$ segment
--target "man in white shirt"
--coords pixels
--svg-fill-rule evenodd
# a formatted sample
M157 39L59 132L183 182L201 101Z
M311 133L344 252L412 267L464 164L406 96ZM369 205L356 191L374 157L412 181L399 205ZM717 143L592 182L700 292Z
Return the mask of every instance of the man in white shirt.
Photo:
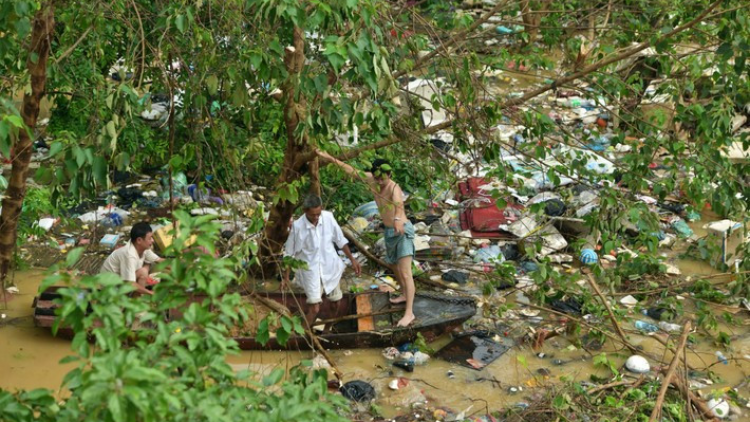
M138 222L132 228L130 234L130 242L126 245L114 251L104 262L99 272L102 273L113 273L119 275L124 281L132 283L138 293L145 294L152 294L154 293L146 288L150 270L150 265L163 260L151 250L154 240L151 226L145 222Z
M345 268L335 249L334 244L345 253L357 275L361 273L361 267L352 255L347 240L331 212L322 210L322 199L316 195L309 195L303 202L304 215L293 222L289 236L285 245L284 255L306 262L309 268L296 270L296 279L303 288L307 297L308 309L305 316L309 324L313 323L319 312L324 294L328 301L335 302L340 300L343 295L340 286L340 280ZM283 284L288 286L289 278L289 269L283 273Z

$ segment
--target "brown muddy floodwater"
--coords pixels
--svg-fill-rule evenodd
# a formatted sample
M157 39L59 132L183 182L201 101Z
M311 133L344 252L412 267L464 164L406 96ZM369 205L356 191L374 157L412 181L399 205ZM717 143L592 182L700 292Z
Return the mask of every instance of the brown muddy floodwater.
M592 374L607 376L607 371L593 366L593 357L561 336L547 341L542 350L534 351L525 346L516 347L480 371L470 369L433 358L424 365L416 367L413 373L407 373L390 365L379 350L332 351L332 355L344 373L344 381L359 379L373 383L378 394L376 403L388 418L408 409L409 402L426 401L432 406L444 406L460 411L473 406L467 415L487 408L494 410L528 401L534 391L545 386L563 383L562 379L588 380ZM59 365L59 360L70 353L68 341L52 337L48 331L33 327L31 303L44 274L40 269L16 273L15 282L21 292L8 301L0 327L0 388L11 391L43 387L58 390L64 375L73 365ZM750 330L747 310L734 314L741 326L722 326L721 329L733 336L731 351L724 353L729 360L728 364L717 363L716 346L703 339L687 355L691 365L699 369L708 367L720 377L720 381L703 389L708 393L739 385L750 373ZM286 367L293 366L303 359L310 359L314 356L308 351L270 352L241 352L227 359L236 370L249 368L263 376L279 365ZM657 341L633 330L632 324L623 323L632 342L668 364L671 357ZM622 365L629 354L607 343L603 348L617 365ZM685 261L680 266L685 273L707 273L710 269L703 263ZM386 384L397 376L410 380L408 385L396 391L390 390ZM743 386L738 393L742 396L750 397L749 387ZM447 338L438 341L433 345L437 348L447 342ZM545 321L554 321L555 316L545 316ZM520 391L511 393L511 386ZM540 352L545 353L543 358L537 357Z

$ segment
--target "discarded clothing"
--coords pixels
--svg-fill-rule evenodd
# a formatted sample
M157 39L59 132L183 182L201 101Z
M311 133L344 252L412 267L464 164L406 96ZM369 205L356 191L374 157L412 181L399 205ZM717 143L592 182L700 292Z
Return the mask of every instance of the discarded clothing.
M442 280L449 282L454 282L460 284L464 284L468 281L469 275L468 273L455 270L450 270L442 275Z
M574 298L569 298L564 300L555 300L550 303L550 307L555 310L566 314L577 315L582 315L582 305Z

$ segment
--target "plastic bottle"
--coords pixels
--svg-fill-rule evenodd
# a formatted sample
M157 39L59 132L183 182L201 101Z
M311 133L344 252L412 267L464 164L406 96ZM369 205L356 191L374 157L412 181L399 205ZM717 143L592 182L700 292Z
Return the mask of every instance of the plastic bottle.
M671 323L665 321L661 321L657 324L661 329L667 332L676 332L681 330L682 328L680 325Z
M660 329L655 325L647 322L645 321L639 320L635 322L635 326L638 330L651 333L652 332L656 332Z
M717 358L718 361L725 365L729 364L728 363L728 360L723 354L721 351L716 351L715 354Z

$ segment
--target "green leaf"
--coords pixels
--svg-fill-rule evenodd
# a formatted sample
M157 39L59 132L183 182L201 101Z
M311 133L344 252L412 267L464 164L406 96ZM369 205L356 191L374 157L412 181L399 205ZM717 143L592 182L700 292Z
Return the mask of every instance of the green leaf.
M70 268L76 263L77 263L85 249L86 248L79 247L73 249L67 253L66 258L66 267Z
M14 115L9 115L4 118L8 121L14 126L18 128L22 128L25 127L24 123L20 116Z
M144 367L134 367L125 371L123 377L126 378L139 381L152 381L150 382L166 380L166 375L157 369Z
M265 317L260 323L257 330L256 335L256 339L261 345L265 346L270 339L269 326L268 317Z
M51 144L49 154L50 157L53 157L59 153L63 149L63 145L61 141L56 141Z
M185 31L185 16L181 14L178 14L175 18L175 22L177 29L181 32L179 33L184 33Z
M10 157L11 141L9 134L9 127L5 121L0 121L0 153L5 157Z
M280 345L285 346L289 338L291 333L282 327L280 327L276 332L276 338Z
M284 374L284 369L280 368L275 368L269 375L263 378L263 385L267 387L277 384L282 378Z
M82 384L82 371L80 368L76 368L71 371L67 373L63 379L62 384L66 389L72 390L78 387Z
M108 408L112 415L113 421L117 422L125 421L120 402L119 396L115 394L111 394L109 398L108 403Z
M3 120L0 120L0 140L3 140L8 137L10 130L7 123Z
M337 53L334 53L327 56L329 61L331 65L337 73L340 72L341 68L345 65L346 61L345 57Z
M75 162L78 168L81 168L86 162L86 157L84 152L80 147L76 146L73 149L73 153L75 156Z
M106 125L105 127L107 132L110 137L110 138L115 139L117 138L117 132L114 121L109 121Z
M218 92L218 89L219 81L217 76L212 74L213 75L209 75L206 79L206 85L208 89L209 93L209 94L214 95Z
M732 46L730 43L724 43L720 45L716 51L716 55L720 57L723 60L729 60L734 54Z
M103 156L98 155L94 158L93 167L93 174L96 181L99 185L103 186L107 186L107 163Z
M286 316L282 316L281 319L281 324L284 330L288 332L292 332L293 328L293 326L292 322L290 318Z

